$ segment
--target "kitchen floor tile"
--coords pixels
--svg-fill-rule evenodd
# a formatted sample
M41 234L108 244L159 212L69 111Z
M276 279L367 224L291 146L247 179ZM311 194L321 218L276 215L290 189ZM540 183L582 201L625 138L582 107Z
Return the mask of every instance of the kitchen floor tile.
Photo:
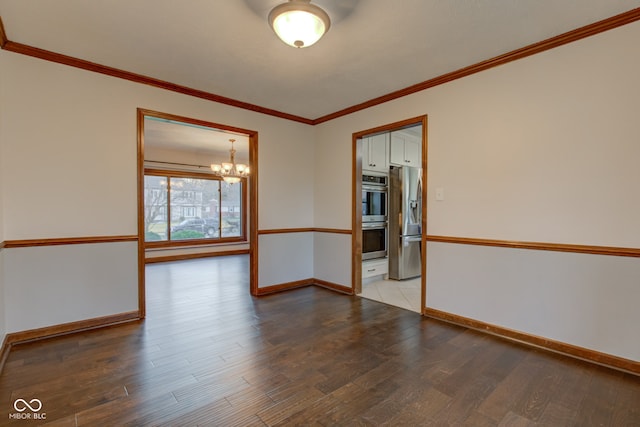
M420 306L421 296L421 282L420 278L416 278L402 281L392 280L386 280L364 281L362 287L362 291L359 296L399 307L416 312L421 312Z

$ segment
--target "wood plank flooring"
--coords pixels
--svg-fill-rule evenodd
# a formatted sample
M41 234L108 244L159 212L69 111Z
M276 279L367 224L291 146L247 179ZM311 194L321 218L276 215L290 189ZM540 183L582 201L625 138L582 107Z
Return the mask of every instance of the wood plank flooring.
M103 426L280 426L378 426L640 426L640 378L634 376L519 345L456 326L424 318L414 312L313 287L257 298L249 296L247 256L228 257L149 265L147 269L147 320L141 322L20 345L12 349L0 381L0 425ZM35 422L9 418L15 399L40 399L46 419Z

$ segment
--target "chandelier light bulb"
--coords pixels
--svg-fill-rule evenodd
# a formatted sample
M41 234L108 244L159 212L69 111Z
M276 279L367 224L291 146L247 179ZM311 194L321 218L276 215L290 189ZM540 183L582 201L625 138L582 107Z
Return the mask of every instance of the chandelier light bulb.
M239 179L241 178L237 177L226 176L222 179L226 182L232 184L238 183L241 180Z

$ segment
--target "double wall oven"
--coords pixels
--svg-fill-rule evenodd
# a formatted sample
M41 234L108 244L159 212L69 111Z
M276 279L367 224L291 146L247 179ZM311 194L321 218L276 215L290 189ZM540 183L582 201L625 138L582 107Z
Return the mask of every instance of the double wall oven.
M363 174L362 179L362 259L365 260L379 258L383 258L387 256L388 233L387 221L388 203L388 177L384 175Z

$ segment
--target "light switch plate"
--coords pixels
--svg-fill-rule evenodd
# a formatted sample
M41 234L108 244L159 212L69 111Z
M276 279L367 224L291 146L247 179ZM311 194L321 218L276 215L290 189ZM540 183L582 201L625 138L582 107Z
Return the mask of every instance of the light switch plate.
M435 193L436 201L444 201L445 198L444 193L444 189L441 187L439 187L435 189Z

